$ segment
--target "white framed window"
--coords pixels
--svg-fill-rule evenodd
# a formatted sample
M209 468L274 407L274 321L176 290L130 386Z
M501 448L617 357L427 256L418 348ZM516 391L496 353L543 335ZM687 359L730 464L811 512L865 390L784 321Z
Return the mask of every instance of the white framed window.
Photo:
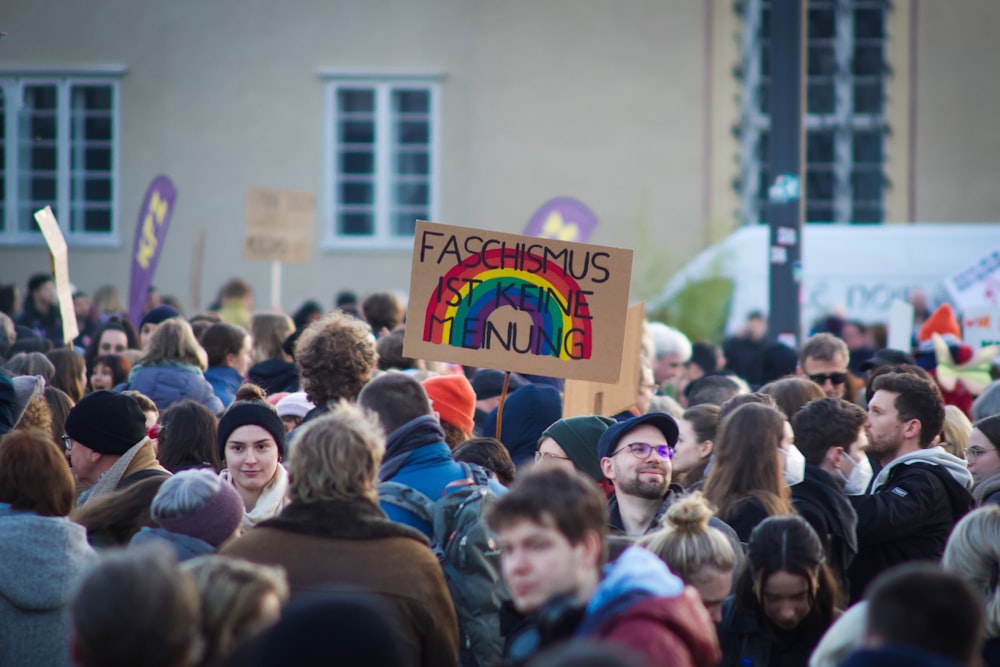
M436 220L438 204L438 104L440 75L356 75L331 73L322 75L326 83L324 213L323 247L410 248L416 219Z
M886 61L886 15L890 7L888 0L808 0L807 52L806 153L805 177L806 221L863 224L883 222L886 181L884 141L889 131L885 113L885 83L890 73ZM770 65L769 60L770 4L769 0L746 0L743 6L743 97L740 133L742 145L740 190L744 225L767 222L768 189L774 177L768 171Z
M33 217L34 211L50 205L69 245L113 246L119 243L118 205L119 143L119 78L123 68L62 73L30 72L0 73L0 245L43 245L44 240Z

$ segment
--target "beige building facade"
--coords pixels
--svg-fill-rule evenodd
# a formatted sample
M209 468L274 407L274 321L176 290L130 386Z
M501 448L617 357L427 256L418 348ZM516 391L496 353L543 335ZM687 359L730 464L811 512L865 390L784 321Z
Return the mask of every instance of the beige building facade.
M29 209L49 198L69 235L71 280L86 292L110 281L126 295L136 219L145 188L158 173L170 176L178 191L175 210L154 283L192 310L206 306L218 285L231 276L244 276L256 290L258 308L268 307L269 264L242 259L246 188L260 186L312 191L318 198L311 263L284 266L281 304L286 310L311 297L328 306L338 290L408 289L411 245L406 222L421 216L450 224L520 233L537 207L555 196L575 197L594 210L600 222L591 242L635 249L632 301L653 296L688 259L741 224L741 70L746 56L744 20L730 0L347 0L270 2L107 0L8 0L0 14L0 89L4 94L3 226L0 230L0 283L19 282L47 266L46 252L30 229ZM884 223L1000 221L1000 134L992 121L1000 101L1000 46L994 36L1000 24L1000 4L990 0L896 0L885 12L886 102ZM204 233L204 261L197 263L196 240Z

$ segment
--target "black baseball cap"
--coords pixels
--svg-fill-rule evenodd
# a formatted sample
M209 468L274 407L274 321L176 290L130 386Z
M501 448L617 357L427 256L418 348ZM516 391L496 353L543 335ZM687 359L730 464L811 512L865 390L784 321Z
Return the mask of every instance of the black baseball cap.
M679 437L679 428L677 423L669 414L653 412L648 413L619 422L609 427L601 436L598 442L598 456L602 458L609 457L614 451L619 441L625 434L642 425L649 424L660 430L671 447L675 446Z
M910 354L896 349L888 348L884 348L875 352L872 357L865 361L861 365L861 370L865 371L889 365L915 364L914 357Z

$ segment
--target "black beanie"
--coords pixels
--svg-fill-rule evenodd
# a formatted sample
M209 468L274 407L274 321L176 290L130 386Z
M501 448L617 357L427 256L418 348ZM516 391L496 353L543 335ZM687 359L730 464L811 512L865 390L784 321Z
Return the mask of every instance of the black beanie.
M600 481L604 479L598 454L598 442L601 436L616 421L602 416L589 415L560 419L547 428L542 434L543 437L550 437L561 447L577 468L596 481Z
M225 461L225 446L228 439L235 429L248 425L255 425L265 429L274 439L277 445L282 459L286 457L286 441L284 424L274 408L262 401L254 400L234 402L223 415L219 423L217 441L221 460Z
M65 424L65 432L73 440L96 452L112 455L120 456L144 439L146 435L145 415L136 401L132 398L119 393L101 390L86 395L69 411Z
M153 308L144 315L141 319L139 329L147 323L159 324L168 319L179 317L181 314L177 309L169 305L164 304Z

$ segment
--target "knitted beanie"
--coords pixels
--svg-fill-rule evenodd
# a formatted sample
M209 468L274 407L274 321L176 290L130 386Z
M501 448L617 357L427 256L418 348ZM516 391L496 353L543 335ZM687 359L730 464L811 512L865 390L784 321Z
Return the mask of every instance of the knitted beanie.
M69 411L65 424L65 432L75 441L96 452L112 455L121 456L146 437L146 418L137 402L132 398L119 393L101 390L86 395Z
M218 547L237 530L242 520L244 512L243 502L235 488L207 469L190 469L180 471L161 485L151 504L151 515L163 529L203 540L214 547Z
M601 436L616 421L602 416L588 415L561 419L552 424L542 433L542 437L550 437L561 447L576 467L596 481L600 481L604 479L598 454L598 442Z
M16 426L26 411L28 405L37 396L41 395L44 390L45 384L45 379L39 375L28 375L13 378L13 383L15 388L16 398L13 414L13 426Z
M147 312L141 319L139 329L141 330L142 326L148 323L159 324L168 319L181 316L180 312L174 307L167 305L160 305Z
M226 410L219 422L217 440L220 458L225 461L225 449L226 443L233 432L240 427L248 425L255 425L265 429L274 439L278 447L282 460L286 455L286 442L284 425L274 408L262 401L252 400L248 401L236 401Z
M429 378L423 382L423 386L431 402L432 409L438 413L442 421L449 423L470 434L474 427L474 417L476 406L476 395L469 381L462 375L449 375Z
M303 417L316 406L307 399L305 392L294 392L287 394L278 401L275 407L279 417L291 416L298 417Z

